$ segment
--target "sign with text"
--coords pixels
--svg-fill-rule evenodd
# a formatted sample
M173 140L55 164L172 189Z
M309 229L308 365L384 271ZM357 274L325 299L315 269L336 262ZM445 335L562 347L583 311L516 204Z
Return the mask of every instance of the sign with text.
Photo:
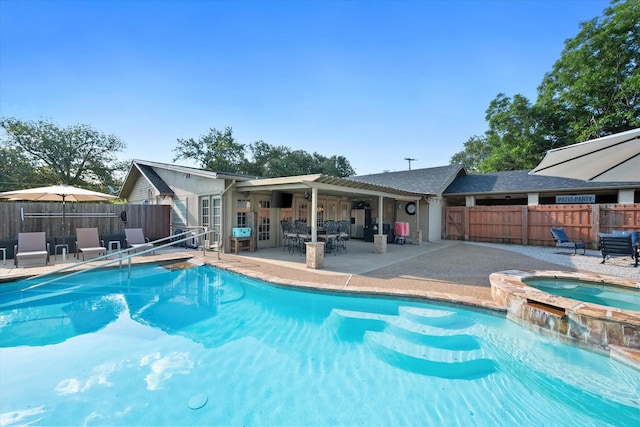
M595 203L595 194L587 194L583 195L556 195L556 204L591 204Z

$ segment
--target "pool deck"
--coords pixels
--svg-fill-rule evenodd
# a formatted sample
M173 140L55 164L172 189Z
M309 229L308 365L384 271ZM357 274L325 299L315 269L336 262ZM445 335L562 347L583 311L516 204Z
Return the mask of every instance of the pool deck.
M508 250L457 241L442 241L417 245L401 245L389 244L385 254L374 254L372 243L353 240L348 243L348 252L337 255L331 253L325 254L324 268L315 270L306 267L305 256L285 251L281 248L260 249L254 252L243 252L239 254L219 253L207 250L205 257L202 251L179 248L160 250L154 255L144 255L133 259L133 264L162 261L166 262L191 259L191 262L204 263L283 286L302 287L311 289L417 298L426 298L442 302L468 305L501 313L506 312L492 298L489 277L494 272L508 270L551 270L576 271L580 270L545 261ZM51 265L44 267L13 268L12 260L7 260L7 265L0 265L0 286L3 281L11 281L52 271L71 264L76 260L72 257L63 263L59 258L57 264L52 256ZM640 366L640 353L627 355ZM599 259L595 255L592 262L599 264ZM630 267L630 275L639 271ZM560 253L557 257L565 257L570 255Z

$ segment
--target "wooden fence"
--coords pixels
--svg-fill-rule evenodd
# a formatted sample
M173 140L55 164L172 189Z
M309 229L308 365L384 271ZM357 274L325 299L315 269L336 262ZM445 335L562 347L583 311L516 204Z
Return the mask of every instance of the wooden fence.
M143 205L100 203L65 203L65 226L63 230L63 205L59 202L0 202L0 246L12 248L9 252L13 253L12 246L19 232L45 231L48 238L53 238L67 236L74 236L76 228L98 228L99 234L123 234L125 228L142 228L146 236L153 240L169 236L171 232L170 225L170 206L162 205ZM122 211L126 217L126 223L122 218Z
M554 246L555 242L550 233L550 227L564 228L569 238L586 242L593 249L598 249L599 233L615 230L631 231L640 230L640 204L573 204L569 205L496 206L452 207L443 207L443 226L442 235L443 239L544 246Z

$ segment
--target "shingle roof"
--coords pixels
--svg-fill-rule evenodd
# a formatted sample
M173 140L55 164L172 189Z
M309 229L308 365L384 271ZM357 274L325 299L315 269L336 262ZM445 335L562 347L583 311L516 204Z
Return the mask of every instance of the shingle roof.
M143 165L173 171L182 172L214 179L222 179L226 178L235 179L253 179L257 177L239 173L227 172L180 165L134 159L133 162L138 165Z
M447 165L447 166L410 170L395 172L388 172L377 174L350 177L347 179L384 186L400 190L409 191L417 193L439 195L459 175L465 175L463 165Z
M155 171L151 166L146 165L138 163L137 166L140 171L150 182L153 186L157 189L161 196L173 196L174 194L173 190L169 186Z
M567 190L618 188L640 188L640 182L612 182L608 183L600 182L589 182L573 179L529 174L529 170L495 172L484 174L470 174L456 178L442 194L448 195L453 194L465 194L531 192Z

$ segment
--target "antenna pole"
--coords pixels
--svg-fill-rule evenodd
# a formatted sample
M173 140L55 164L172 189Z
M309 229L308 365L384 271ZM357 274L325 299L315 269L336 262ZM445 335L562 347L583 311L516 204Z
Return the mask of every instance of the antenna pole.
M411 170L411 162L417 160L414 158L406 157L403 159L408 161L409 170Z

